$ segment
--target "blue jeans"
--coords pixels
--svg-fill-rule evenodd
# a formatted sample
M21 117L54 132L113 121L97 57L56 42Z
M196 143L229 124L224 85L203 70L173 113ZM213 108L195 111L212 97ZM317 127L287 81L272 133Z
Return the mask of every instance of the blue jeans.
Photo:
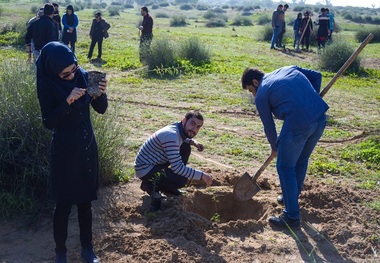
M276 44L279 33L283 30L282 29L279 25L278 27L275 27L274 31L273 29L273 33L271 41L271 48L274 48L275 43Z
M317 143L322 135L326 125L326 118L324 114L318 122L314 122L307 128L288 131L279 141L277 147L277 162L276 166L279 177L285 208L283 212L289 219L299 219L300 215L300 211L298 201L298 199L302 189L306 175L309 158Z

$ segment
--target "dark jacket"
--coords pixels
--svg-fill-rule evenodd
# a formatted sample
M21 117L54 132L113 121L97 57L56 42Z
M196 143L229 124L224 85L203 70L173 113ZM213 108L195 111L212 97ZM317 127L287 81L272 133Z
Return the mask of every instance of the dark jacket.
M153 24L153 18L148 14L143 17L142 27L143 26L142 34L144 35L145 34L152 34Z
M43 15L45 16L42 16L37 20L31 23L29 27L27 28L27 32L25 36L25 41L26 45L30 45L32 39L33 39L35 47L36 50L40 50L44 47L43 46L52 41L58 41L58 32L53 20L48 16Z
M101 19L98 23L96 19L93 19L90 31L90 34L91 38L95 38L97 39L102 37L107 38L109 37L108 30L111 26L110 24L105 21L107 20Z
M90 104L96 112L103 114L106 110L108 105L107 96L103 95L93 100L87 93L82 97L70 105L66 101L66 99L74 87L86 88L88 81L88 73L80 68L76 72L73 80L64 80L59 77L59 73L64 69L77 61L71 50L65 45L58 42L51 42L42 49L41 54L36 63L37 67L37 91L41 109L43 124L52 131L51 154L51 192L53 199L56 203L69 205L88 202L97 199L98 179L98 153L97 146L90 118Z

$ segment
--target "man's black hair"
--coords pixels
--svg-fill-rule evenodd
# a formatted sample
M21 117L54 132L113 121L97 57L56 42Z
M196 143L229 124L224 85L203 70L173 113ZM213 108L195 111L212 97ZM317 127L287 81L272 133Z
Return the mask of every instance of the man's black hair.
M241 80L242 86L243 89L247 89L247 85L252 85L252 81L255 79L261 82L262 78L263 77L265 73L258 69L254 68L246 68L244 72L243 73Z
M192 118L194 117L202 121L204 120L203 115L198 111L190 111L185 115L186 121L187 121Z
M148 8L145 6L140 9L148 13Z
M44 15L48 15L47 16L54 14L54 6L50 3L48 3L44 5Z

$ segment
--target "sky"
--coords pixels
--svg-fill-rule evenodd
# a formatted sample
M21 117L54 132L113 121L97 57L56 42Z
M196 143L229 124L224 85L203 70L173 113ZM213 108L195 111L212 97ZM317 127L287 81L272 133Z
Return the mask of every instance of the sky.
M332 5L335 6L350 6L367 7L372 8L372 5L374 5L376 9L380 7L380 0L330 0ZM309 4L316 4L317 2L321 3L322 1L323 3L326 1L310 0L306 0L306 3Z

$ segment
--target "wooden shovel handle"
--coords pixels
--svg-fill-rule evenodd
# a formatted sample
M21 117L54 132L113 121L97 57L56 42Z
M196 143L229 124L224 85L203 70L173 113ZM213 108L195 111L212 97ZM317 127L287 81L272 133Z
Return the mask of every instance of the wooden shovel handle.
M257 179L270 163L273 159L275 156L275 155L272 151L271 155L270 155L259 169L252 178L252 180L254 183Z
M322 91L320 94L321 97L323 97L328 91L336 81L352 63L357 57L362 50L369 42L374 36L371 32L356 50L349 58L339 70L331 80L328 84Z

